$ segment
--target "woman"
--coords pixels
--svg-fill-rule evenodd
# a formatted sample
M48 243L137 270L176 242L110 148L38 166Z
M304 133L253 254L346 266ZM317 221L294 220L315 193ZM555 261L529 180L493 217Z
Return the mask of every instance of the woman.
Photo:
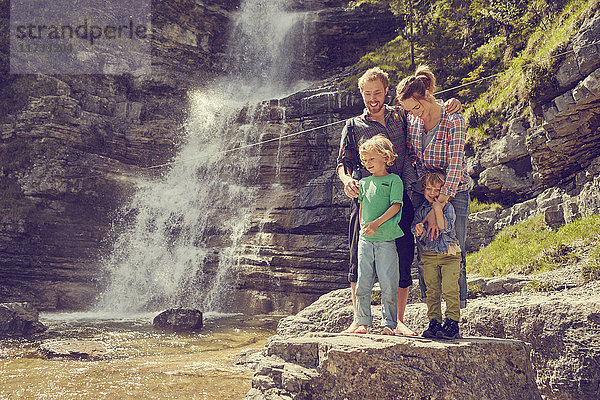
M447 113L433 95L436 81L433 72L426 66L420 65L414 75L403 79L398 85L396 91L397 100L408 114L408 141L409 155L416 167L419 178L428 170L442 170L447 178L436 201L444 205L450 200L456 212L456 231L462 254L459 282L461 307L465 308L467 295L466 278L466 253L465 248L466 230L470 204L470 190L473 182L467 172L464 151L466 136L466 128L463 116L459 113ZM429 221L427 234L431 237L437 237L438 231L434 218ZM421 200L414 203L416 209L425 199L420 195Z

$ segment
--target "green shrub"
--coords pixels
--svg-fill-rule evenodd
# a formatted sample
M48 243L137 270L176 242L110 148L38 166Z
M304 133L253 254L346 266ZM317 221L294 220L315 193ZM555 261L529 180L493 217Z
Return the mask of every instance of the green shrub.
M563 265L577 261L579 257L574 253L570 244L579 241L584 245L590 245L596 243L600 237L600 215L596 214L567 224L555 231L547 228L542 214L514 226L508 226L501 231L488 246L468 256L467 265L469 271L484 276L502 276L511 273L518 273L527 274L551 270Z
M480 202L477 198L473 198L471 201L470 208L470 213L475 213L484 211L493 210L500 211L504 207L498 203L493 202L493 203Z
M582 270L582 277L584 282L588 282L596 280L600 280L600 248L596 247L592 253L590 259L583 265Z
M475 282L467 281L467 294L468 298L476 298L481 297L484 295L484 291L483 291L480 283L479 282Z
M552 282L546 281L541 281L537 280L533 280L532 279L524 289L525 291L544 292L550 292L555 291L558 289Z

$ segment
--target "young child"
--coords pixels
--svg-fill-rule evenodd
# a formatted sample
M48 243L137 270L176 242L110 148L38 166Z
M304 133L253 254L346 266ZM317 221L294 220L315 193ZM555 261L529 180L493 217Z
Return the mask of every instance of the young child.
M393 151L393 144L382 135L376 135L359 146L359 153L362 164L372 175L359 180L359 214L361 230L358 247L358 277L356 290L358 327L354 333L366 333L372 322L371 309L371 293L376 273L379 280L381 291L383 334L393 335L397 324L397 297L399 282L399 262L395 240L404 235L398 224L400 220L403 194L403 184L400 176L387 172L387 167L392 165L397 156Z
M453 339L459 337L460 304L459 285L458 281L460 272L461 250L459 246L454 226L456 218L455 210L450 202L444 204L436 200L445 181L445 176L442 172L434 171L429 171L421 178L424 186L424 195L427 201L415 212L412 230L422 246L423 275L427 290L426 291L429 323L428 329L423 332L423 337L434 338ZM426 235L427 223L422 222L426 216L432 209L439 229L439 236L433 240ZM446 302L446 318L442 327L441 298L442 292Z

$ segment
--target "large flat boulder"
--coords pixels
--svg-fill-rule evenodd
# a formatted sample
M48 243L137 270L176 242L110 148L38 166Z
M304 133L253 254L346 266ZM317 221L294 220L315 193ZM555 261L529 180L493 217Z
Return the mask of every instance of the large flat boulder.
M553 292L533 292L521 291L470 300L466 309L461 310L461 334L521 340L531 344L531 357L539 390L547 399L566 400L594 400L600 398L600 313L600 280L577 287ZM319 300L296 315L282 319L277 327L279 335L297 335L309 331L320 331L339 332L348 326L352 319L352 307L349 289L341 289L322 296ZM523 284L513 276L501 279L471 279L471 283L478 284L484 293L505 293ZM427 307L423 302L407 305L405 321L408 326L420 333L427 327ZM380 306L372 306L374 332L381 318ZM556 274L569 274L565 270Z
M371 335L360 335L313 333L300 337L273 337L266 348L266 356L259 365L246 400L305 399L367 399L371 400L410 399L540 399L530 358L530 347L522 341L485 338L469 338L452 341L434 341L425 339Z

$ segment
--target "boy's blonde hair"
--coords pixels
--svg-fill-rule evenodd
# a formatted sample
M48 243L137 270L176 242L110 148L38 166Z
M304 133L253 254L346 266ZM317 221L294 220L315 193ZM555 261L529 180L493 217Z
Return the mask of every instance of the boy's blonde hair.
M435 187L440 186L444 186L446 177L444 173L438 170L428 170L420 179L424 186L426 186L429 184Z
M387 159L386 163L389 167L394 164L394 160L399 156L393 152L393 145L390 140L386 138L382 135L376 135L360 144L359 149L359 156L366 152L374 151L380 154Z

